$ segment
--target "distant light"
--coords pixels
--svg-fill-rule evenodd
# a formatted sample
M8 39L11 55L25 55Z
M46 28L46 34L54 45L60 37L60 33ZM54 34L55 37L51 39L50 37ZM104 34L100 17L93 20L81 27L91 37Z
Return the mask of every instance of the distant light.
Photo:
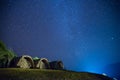
M119 80L117 78L113 78L113 80Z
M103 73L102 74L102 75L107 76L107 74Z

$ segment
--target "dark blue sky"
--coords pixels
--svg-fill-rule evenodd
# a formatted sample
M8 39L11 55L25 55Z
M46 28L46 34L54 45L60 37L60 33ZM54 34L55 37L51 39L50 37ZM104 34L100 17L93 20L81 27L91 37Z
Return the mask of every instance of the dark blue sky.
M0 40L1 40L10 48L11 48L19 55L27 54L32 56L45 57L49 59L50 60L62 60L64 63L66 68L69 69L77 71L86 71L100 73L106 73L108 72L103 69L104 68L109 65L113 64L120 63L120 48L119 50L120 44L120 0L0 0Z

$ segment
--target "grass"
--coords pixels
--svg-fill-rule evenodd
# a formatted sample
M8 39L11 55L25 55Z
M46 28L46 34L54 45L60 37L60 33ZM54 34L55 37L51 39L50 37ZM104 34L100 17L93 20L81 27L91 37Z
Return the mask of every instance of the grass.
M112 79L106 76L101 75L99 74L84 72L76 72L70 71L54 70L48 70L32 69L28 69L12 68L1 68L0 71L0 80L112 80Z

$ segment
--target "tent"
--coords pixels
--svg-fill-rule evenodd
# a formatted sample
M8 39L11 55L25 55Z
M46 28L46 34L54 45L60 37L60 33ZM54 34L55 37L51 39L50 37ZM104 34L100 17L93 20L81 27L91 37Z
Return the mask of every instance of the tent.
M49 69L50 67L48 60L45 58L42 58L34 60L35 68L42 69Z
M60 70L64 69L64 66L62 61L54 61L50 62L50 68L53 69Z
M10 67L14 67L23 68L34 68L34 62L31 56L26 55L22 55L24 56L18 57L13 58L13 59L10 63Z

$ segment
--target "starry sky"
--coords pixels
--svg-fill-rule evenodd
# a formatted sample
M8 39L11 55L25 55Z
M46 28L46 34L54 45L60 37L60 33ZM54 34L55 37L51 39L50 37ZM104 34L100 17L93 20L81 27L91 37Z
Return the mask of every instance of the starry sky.
M106 73L112 76L116 76L117 73L116 73L114 69L112 70L107 70L110 66L108 65L111 65L116 66L113 64L116 64L120 66L120 0L0 0L0 40L4 42L8 47L10 49L14 50L18 56L26 54L30 55L33 57L37 56L40 57L45 57L49 59L50 61L55 60L62 60L64 64L66 69L77 71L85 71L99 73Z

